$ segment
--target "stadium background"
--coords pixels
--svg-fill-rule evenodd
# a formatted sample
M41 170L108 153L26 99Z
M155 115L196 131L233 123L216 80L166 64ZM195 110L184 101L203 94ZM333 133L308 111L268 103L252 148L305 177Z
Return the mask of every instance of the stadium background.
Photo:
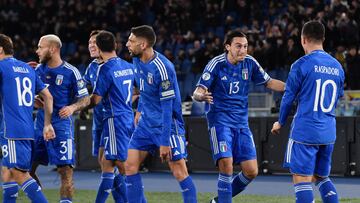
M195 172L211 171L215 170L211 160L205 122L202 116L202 105L191 103L191 94L202 71L209 59L223 52L223 38L226 32L232 29L239 29L247 33L249 42L249 54L254 56L272 77L285 81L291 64L304 53L299 42L301 24L311 19L321 20L326 28L325 50L333 55L344 67L346 74L346 97L338 106L338 141L333 160L333 175L360 176L360 120L358 116L360 112L360 54L359 50L360 34L360 0L300 0L296 1L274 0L207 0L203 1L177 0L97 0L93 1L83 0L38 1L34 0L0 0L0 32L11 36L15 45L16 57L25 61L38 61L36 51L38 40L42 35L52 33L57 34L63 42L61 52L63 59L74 65L83 73L90 61L87 44L90 31L96 29L105 29L114 33L118 42L117 54L126 60L132 61L125 45L131 27L143 24L152 25L157 33L157 42L154 48L168 57L175 65L187 121L187 136L189 143L189 169ZM274 119L281 96L268 92L262 87L252 86L249 100L252 129L257 139L260 173L265 174L282 174L287 172L281 166L287 133L283 132L281 136L276 138L269 136L269 125ZM78 169L93 169L97 167L96 160L90 156L90 121L77 120L76 129ZM166 168L156 159L150 157L145 168L155 171L162 171ZM259 99L269 101L257 104Z

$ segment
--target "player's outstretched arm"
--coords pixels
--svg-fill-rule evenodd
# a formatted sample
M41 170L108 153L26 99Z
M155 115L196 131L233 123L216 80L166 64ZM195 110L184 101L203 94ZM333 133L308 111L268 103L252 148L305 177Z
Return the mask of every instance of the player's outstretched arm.
M87 96L80 98L78 101L68 106L66 106L60 109L59 114L59 115L61 118L65 118L70 116L75 112L81 110L90 104L90 97L88 96Z
M285 83L279 80L275 79L271 79L266 83L266 87L274 91L283 92L284 92L285 88Z
M55 132L52 126L51 122L51 118L53 110L53 98L51 94L47 88L44 88L39 94L43 100L44 102L44 124L43 135L45 140L47 141L55 138Z
M201 86L198 86L195 90L193 94L193 98L197 101L206 101L208 103L212 104L213 102L213 98L212 93L207 91L208 90Z

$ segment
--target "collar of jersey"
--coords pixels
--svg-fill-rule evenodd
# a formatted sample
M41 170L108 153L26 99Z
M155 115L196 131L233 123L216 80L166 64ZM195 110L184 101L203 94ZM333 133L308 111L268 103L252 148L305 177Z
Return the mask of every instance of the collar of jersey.
M158 57L158 52L154 50L154 57L152 59L145 63L140 60L140 58L138 58L140 63L145 64L149 64Z
M55 67L49 67L46 63L46 68L51 69L56 69L61 67L64 66L65 62L66 61L62 61L62 62L59 66Z

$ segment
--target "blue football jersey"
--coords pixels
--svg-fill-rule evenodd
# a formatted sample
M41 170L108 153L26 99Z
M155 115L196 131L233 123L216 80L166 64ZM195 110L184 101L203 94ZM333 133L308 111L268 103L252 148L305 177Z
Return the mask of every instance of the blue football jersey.
M244 60L235 65L228 62L226 55L225 53L211 59L206 66L201 77L198 82L197 86L201 86L211 92L213 97L213 104L210 104L208 109L207 116L209 126L220 125L236 128L248 127L248 94L250 81L254 82L258 85L265 83L271 79L267 73L262 68L258 62L251 56L247 55Z
M279 121L281 125L284 125L294 100L297 99L298 103L297 111L293 120L290 133L290 138L298 142L309 144L325 144L334 143L336 138L336 130L335 109L339 98L343 96L344 72L342 67L338 61L324 51L316 50L302 57L292 64L290 72L286 83L285 92L281 103Z
M1 136L10 139L34 139L34 133L33 110L34 96L39 92L45 88L45 86L41 80L36 76L34 69L25 63L14 58L10 57L11 58L6 58L0 61L0 87L1 95L0 102L1 106L0 113L1 117L0 132Z
M182 113L181 98L175 71L174 66L166 57L155 51L155 57L147 63L144 63L138 58L134 56L133 61L138 73L137 77L139 90L140 90L140 105L141 117L139 120L138 127L156 136L161 136L163 129L162 110L160 101L165 100L173 100L172 107L173 105L172 114L171 134L180 135L184 135L185 132L184 127L184 123Z
M86 83L90 85L94 88L95 86L95 81L96 83L99 68L102 64L103 63L99 64L99 61L96 59L94 59L88 66L85 73L83 77L83 79ZM100 103L96 105L93 109L93 130L101 130L103 125L103 116L104 112L103 111L103 106L101 101Z
M53 103L52 124L60 124L55 126L57 129L62 128L66 130L72 125L71 116L70 118L61 119L59 115L59 110L65 106L71 105L78 99L83 97L88 96L88 93L85 82L84 82L80 73L77 68L66 62L63 62L60 66L53 68L49 68L46 64L42 64L37 67L36 71L43 82L47 85L49 90L53 97ZM36 121L36 128L40 129L43 125L44 113L43 109L40 109L37 114Z
M118 57L115 57L110 59L101 66L97 78L93 93L102 96L102 101L104 108L104 118L114 117L116 116L128 114L131 115L128 119L129 122L133 122L132 100L132 95L135 76L133 65L123 60Z

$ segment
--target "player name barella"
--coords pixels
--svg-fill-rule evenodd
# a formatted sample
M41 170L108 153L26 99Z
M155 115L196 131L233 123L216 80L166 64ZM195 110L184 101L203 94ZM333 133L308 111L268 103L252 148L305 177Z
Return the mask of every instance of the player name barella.
M18 67L14 66L12 67L14 71L14 72L25 73L29 73L28 69L27 69L23 67Z

